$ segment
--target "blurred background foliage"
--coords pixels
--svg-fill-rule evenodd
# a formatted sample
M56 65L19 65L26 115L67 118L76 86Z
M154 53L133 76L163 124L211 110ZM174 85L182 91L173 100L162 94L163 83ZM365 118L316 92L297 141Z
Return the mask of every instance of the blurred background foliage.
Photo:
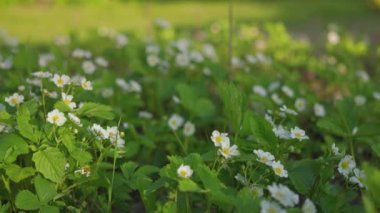
M131 31L147 36L152 30L153 21L158 17L168 20L175 27L191 27L200 28L214 21L226 20L228 16L228 1L214 0L201 1L155 0L145 1L137 0L6 0L0 0L0 29L6 30L9 34L17 37L24 41L36 42L51 41L55 36L72 32L82 35L88 33L90 29L97 29L101 27L108 27L120 31ZM318 39L326 30L326 26L332 23L359 35L365 32L369 40L380 41L380 0L255 0L233 0L234 12L234 22L253 22L259 24L272 21L285 23L291 32L305 34L309 37Z

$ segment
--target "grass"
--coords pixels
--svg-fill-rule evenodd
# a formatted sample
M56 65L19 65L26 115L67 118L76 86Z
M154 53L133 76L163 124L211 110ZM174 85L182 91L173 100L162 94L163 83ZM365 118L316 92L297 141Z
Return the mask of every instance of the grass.
M166 18L176 26L200 26L212 21L228 18L228 3L220 2L213 3L197 2L143 3L130 3L124 4L112 2L100 3L102 4L77 6L53 5L15 5L0 7L0 28L7 30L10 34L18 37L24 41L38 42L52 39L57 35L73 31L83 34L90 29L101 27L110 27L124 31L149 32L153 20L158 17ZM346 1L338 0L311 0L307 1L295 0L239 2L234 3L234 20L247 20L260 22L265 21L282 21L289 24L291 28L307 30L320 30L330 21L358 31L373 32L378 32L380 28L378 24L380 20L379 11L372 10L363 0L350 0Z

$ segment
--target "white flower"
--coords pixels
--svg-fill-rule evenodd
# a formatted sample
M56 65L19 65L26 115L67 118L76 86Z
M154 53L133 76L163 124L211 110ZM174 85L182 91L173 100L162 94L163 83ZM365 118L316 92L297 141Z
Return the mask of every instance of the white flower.
M368 82L369 80L369 76L367 72L363 70L360 70L356 72L356 75L359 79L360 77L360 80L364 82Z
M225 159L228 159L234 156L237 156L241 154L239 153L237 145L230 146L230 144L228 143L222 143L222 145L220 149L219 150L219 151Z
M137 81L131 80L129 82L129 91L131 92L135 92L140 93L142 89L142 87Z
M119 48L121 48L125 46L128 42L128 37L123 34L120 33L116 35L115 39L116 43L116 47Z
M289 87L285 85L280 89L289 97L293 97L294 95L294 94L293 90Z
M244 185L248 185L249 184L246 178L239 173L235 175L234 178L239 182Z
M54 55L50 53L45 53L47 54L40 54L39 57L38 61L39 65L39 66L44 67L46 67L49 63L50 61L54 60Z
M338 42L339 44L340 38L339 34L335 31L330 31L329 33L328 31L327 38L328 42L334 45L336 45Z
M56 109L52 110L54 111L49 112L47 116L47 120L48 122L57 126L61 126L66 122L66 118L63 113Z
M228 133L220 133L219 131L215 130L212 132L211 139L213 143L214 143L215 147L219 147L223 145L221 144L228 143L229 145L230 140L228 136Z
M252 87L252 90L254 93L263 97L267 96L267 92L265 88L263 86L259 85L256 85Z
M51 78L52 76L53 75L49 72L40 71L32 73L33 76L39 78Z
M62 101L68 106L72 109L74 109L76 107L76 103L71 100L73 100L73 96L71 95L65 94L67 93L63 93L61 94L62 98Z
M195 130L195 128L194 124L188 121L184 124L183 131L184 135L186 136L190 136L194 134Z
M294 105L296 109L300 112L304 111L306 108L306 100L302 98L297 98Z
M338 147L334 144L336 143L333 143L331 149L332 147L332 153L333 151L334 155L338 156L341 155L341 154Z
M177 104L181 103L181 101L178 97L174 95L173 97L172 95L172 98L173 102Z
M260 206L261 204L261 208L260 213L286 213L286 210L281 208L276 202L266 201L268 200L262 200Z
M273 93L271 96L271 99L278 105L279 105L283 104L283 100L281 99L277 93Z
M108 62L105 58L98 56L100 57L96 57L95 59L95 63L100 66L103 67L108 67Z
M313 109L314 107L314 114L319 117L324 117L326 113L325 110L324 106L318 103L315 103Z
M356 168L352 171L354 172L354 176L350 177L349 180L351 183L358 184L360 188L364 188L363 182L364 182L365 175L364 171L362 171L357 168Z
M183 53L181 53L177 55L175 59L177 65L181 67L184 67L189 65L190 61L190 60L187 54Z
M5 100L9 105L14 107L15 106L21 104L24 100L24 96L22 95L17 94L19 93L15 93L10 96L5 98Z
M359 106L363 106L366 102L366 98L362 95L358 95L356 96L355 96L354 100L356 105Z
M265 120L271 124L272 126L276 125L274 123L274 121L272 117L269 113L266 113L265 116Z
M86 165L86 166L81 167L80 169L75 171L74 173L80 173L80 174L85 176L88 177L91 175L91 171L90 167Z
M283 165L282 165L280 161L273 161L271 165L272 168L275 174L280 177L286 177L284 178L288 177L288 173L287 170L285 170Z
M71 113L68 113L68 116L70 120L71 121L78 126L82 127L80 126L82 126L80 119L75 115Z
M282 107L280 107L280 111L287 113L288 114L295 115L299 114L297 112L291 109L287 108L287 106L286 105L282 105Z
M177 173L179 177L184 178L190 178L192 176L193 172L193 171L190 166L181 164L181 166L177 169Z
M375 92L377 91L373 92L373 96L375 100L380 100L380 92Z
M281 184L279 184L273 183L272 185L268 186L268 189L272 197L282 204L283 206L290 207L294 207L299 201L299 196L288 188L288 187Z
M173 130L175 131L176 130L183 124L184 120L182 117L176 114L174 114L169 118L168 123L169 127Z
M314 204L311 200L307 198L304 203L302 207L302 213L317 213L317 210Z
M275 158L272 154L268 152L264 152L264 151L260 149L258 150L253 150L253 153L257 155L258 159L258 161L265 164L269 166L271 166L273 161L275 160Z
M91 132L95 135L98 140L106 139L108 138L108 134L107 131L98 124L94 124L89 128L90 132Z
M281 139L290 139L291 137L291 133L282 126L280 125L276 127L273 127L272 131L273 131L276 136Z
M292 128L291 131L291 138L294 139L298 139L300 141L307 139L309 139L309 138L305 133L305 131L296 126L297 127Z
M113 127L107 127L106 130L107 135L106 139L107 138L112 142L118 141L117 140L117 139L119 136L119 132L117 127L115 126Z
M138 115L140 118L151 119L153 117L152 113L145 111L139 111Z
M85 90L93 90L93 87L91 82L86 80L84 77L81 81L81 87Z
M338 165L338 172L343 175L343 176L348 177L348 176L356 166L356 164L352 157L353 156L347 155L342 158Z
M147 62L150 67L153 67L159 64L160 60L160 59L157 55L153 54L149 54L147 57Z
M50 92L48 90L44 89L43 91L45 95L49 97L49 98L53 98L54 99L58 98L58 93L54 91Z
M91 61L84 61L82 64L82 68L86 74L90 74L90 75L94 73L96 69L96 68L95 64Z
M57 74L54 74L53 78L52 79L53 83L54 82L57 87L62 88L66 85L70 84L70 77L66 75L61 75L61 76Z
M254 198L258 198L263 196L264 192L263 194L263 189L261 187L253 186L249 188L249 190L251 194Z
M114 94L114 90L111 88L104 88L101 92L102 97L107 98L109 98L113 96Z

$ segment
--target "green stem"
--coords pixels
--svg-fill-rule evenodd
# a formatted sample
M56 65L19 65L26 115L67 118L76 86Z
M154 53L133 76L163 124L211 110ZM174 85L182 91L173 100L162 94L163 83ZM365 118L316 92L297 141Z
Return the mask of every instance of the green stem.
M350 147L351 151L351 155L352 155L354 162L355 160L355 153L354 149L353 138L351 137L349 137Z
M107 212L112 212L112 204L111 206L112 200L112 195L114 180L115 174L116 160L117 154L117 150L115 146L114 153L113 162L113 166L111 182L108 192L108 205L107 210L108 208Z
M185 146L184 145L176 132L177 131L173 131L174 134L177 140L177 141L179 144L181 148L185 155L187 155L187 150Z

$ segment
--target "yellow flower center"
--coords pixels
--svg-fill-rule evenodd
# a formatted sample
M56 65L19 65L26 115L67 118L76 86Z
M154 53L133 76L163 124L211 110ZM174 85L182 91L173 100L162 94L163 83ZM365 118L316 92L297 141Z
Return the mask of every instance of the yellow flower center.
M270 213L277 213L276 209L272 207L270 207L267 212Z
M57 85L63 85L64 83L62 78L58 78L57 81Z
M66 100L65 98L64 103L67 105L71 104L71 101L67 99Z
M268 159L266 156L262 156L264 157L261 157L261 161L265 163L266 161L267 163Z
M10 101L12 104L17 104L18 103L17 98L11 98Z
M187 175L187 171L185 170L180 170L179 174L180 174L181 177L185 177Z
M274 170L276 174L281 174L283 170L281 167L275 167Z
M302 134L298 132L296 133L295 134L296 139L297 138L301 138L302 136Z
M221 150L223 151L222 152L226 155L230 155L231 152L229 148L225 148Z
M59 119L59 116L57 115L53 115L52 119L53 121L53 123L57 123Z
M348 161L343 161L341 165L342 169L346 170L347 168L348 170L349 165Z
M222 142L223 138L219 135L220 136L216 136L215 139L216 143L220 144Z

